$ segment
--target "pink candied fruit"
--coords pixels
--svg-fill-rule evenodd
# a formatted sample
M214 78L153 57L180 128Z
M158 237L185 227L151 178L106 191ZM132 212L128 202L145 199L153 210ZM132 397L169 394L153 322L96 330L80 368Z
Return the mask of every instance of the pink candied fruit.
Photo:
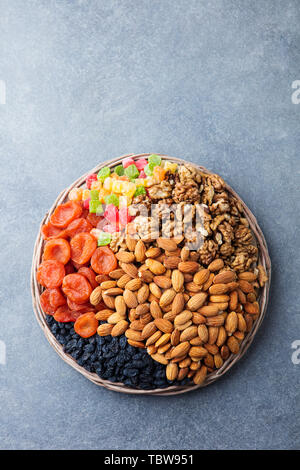
M83 201L83 205L84 209L90 210L89 209L89 207L90 199L87 199Z
M108 224L103 227L103 231L107 232L108 233L114 233L119 231L119 224L117 223L115 224Z
M138 178L146 178L146 174L145 174L144 170L141 170Z
M108 204L106 207L104 214L105 219L107 219L110 223L115 224L118 222L119 218L119 212L117 208L114 204Z
M124 227L130 222L133 220L133 217L129 215L129 211L127 207L126 207L119 209L119 221L120 225Z
M145 158L141 158L137 160L136 159L135 164L138 169L139 170L143 170L148 163L146 159Z
M136 163L135 162L131 157L130 157L128 157L124 159L122 163L123 167L126 168L131 165Z
M91 189L91 186L94 181L97 181L97 175L95 174L91 174L87 176L86 180L86 184L88 189Z

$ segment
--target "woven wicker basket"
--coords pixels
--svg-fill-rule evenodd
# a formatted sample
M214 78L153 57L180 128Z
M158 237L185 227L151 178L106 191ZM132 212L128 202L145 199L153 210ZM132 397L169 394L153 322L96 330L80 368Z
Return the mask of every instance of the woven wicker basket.
M90 373L76 363L74 359L63 351L63 348L50 331L46 321L46 316L41 308L40 299L40 295L44 289L37 282L36 275L37 269L41 261L44 242L40 230L37 237L34 249L31 276L31 284L33 307L37 320L49 342L63 360L95 384L117 392L133 394L156 395L160 396L175 395L185 393L209 385L224 375L246 352L253 340L262 322L265 315L268 299L271 276L271 264L265 239L261 230L254 216L245 204L233 190L227 184L227 190L242 202L245 213L256 239L259 250L259 262L265 267L269 280L261 290L259 299L260 307L260 314L251 331L245 338L242 343L238 354L232 355L226 360L221 368L208 375L204 383L200 385L171 386L162 389L144 390L130 388L121 383L114 383L100 378L94 373ZM79 187L85 185L85 180L88 174L95 173L105 166L113 167L121 163L123 159L130 156L134 159L142 157L147 157L151 154L141 154L137 155L132 154L102 163L77 180L60 194L51 208L42 221L41 226L47 222L57 206L66 200L71 189L75 187ZM184 160L160 154L162 158L178 163L186 163ZM211 173L203 167L198 166L204 173Z

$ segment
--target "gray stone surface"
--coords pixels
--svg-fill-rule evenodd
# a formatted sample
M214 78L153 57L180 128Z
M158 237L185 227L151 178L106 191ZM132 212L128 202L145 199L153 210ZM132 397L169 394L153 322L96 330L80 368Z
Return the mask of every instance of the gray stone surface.
M0 340L5 342L7 350L6 365L0 364L0 449L7 449L251 449L299 449L299 365L292 363L292 342L300 339L299 283L299 129L300 105L291 104L292 82L299 79L300 46L299 41L300 5L298 0L255 0L251 2L232 0L131 0L107 1L1 0L0 59L0 79L6 82L6 104L0 104L1 280ZM145 151L166 153L201 163L221 174L237 191L255 213L267 238L273 263L273 283L267 317L248 354L224 379L201 391L173 398L135 397L115 393L96 387L65 364L49 346L33 316L29 284L29 277L33 246L41 218L61 190L100 161L131 152Z

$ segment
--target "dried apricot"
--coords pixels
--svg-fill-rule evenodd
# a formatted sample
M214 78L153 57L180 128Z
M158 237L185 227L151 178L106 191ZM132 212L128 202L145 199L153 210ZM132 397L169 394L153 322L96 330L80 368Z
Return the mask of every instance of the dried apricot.
M93 227L91 223L89 222L84 218L79 218L74 220L73 220L68 226L65 231L67 235L71 238L78 234L79 233L85 232L89 232L91 231Z
M71 200L67 202L58 206L57 206L50 219L51 224L57 227L61 228L65 228L75 219L80 217L82 213L82 208L80 204Z
M97 227L98 223L102 221L100 220L103 220L103 217L101 216L99 216L94 213L89 213L86 218L87 221L95 227Z
M66 276L68 274L74 273L75 269L73 265L72 261L69 261L65 266L65 272Z
M97 247L97 243L94 237L88 233L83 232L76 235L72 238L70 243L71 247L71 256L72 260L79 264L83 264L89 261L91 257L95 251Z
M77 273L73 273L64 277L62 286L62 290L69 299L79 304L85 303L89 298L92 291L92 287L88 281L83 275Z
M62 238L60 237L65 236L64 230L62 230L57 227L56 227L49 222L41 227L41 232L44 239L45 240L49 240L57 238Z
M78 312L70 310L67 305L65 305L60 307L56 310L54 314L54 318L56 321L64 323L65 322L75 322L77 319L81 314L81 312Z
M117 268L117 260L112 250L108 246L104 246L96 249L91 259L91 266L94 271L98 274L109 274L113 270Z
M68 263L68 260L69 262L71 256L71 252L70 245L68 241L62 238L56 238L58 239L49 240L46 244L44 250L43 259L46 260L50 260L50 259L59 261L64 264Z
M47 289L43 291L43 292L40 296L40 303L42 308L45 313L49 315L53 315L55 311L55 310L51 304L50 299L50 289Z
M79 335L84 338L87 338L92 336L97 332L98 324L99 324L97 319L95 318L95 314L91 312L82 315L77 319L74 325L75 332Z
M37 281L45 287L51 288L58 287L62 284L65 274L65 270L64 265L60 262L56 260L46 260L40 265L37 271Z
M85 267L81 267L80 269L79 267L78 273L79 273L85 276L89 281L93 289L97 287L99 284L96 280L96 276L94 272L91 268Z
M88 302L81 304L74 302L68 298L67 297L67 302L69 309L75 311L79 311L83 313L89 312L94 310L94 307Z
M62 293L60 288L51 288L53 289L49 289L50 293L50 303L53 307L55 310L59 307L65 304L66 304L66 299Z
M78 270L82 267L88 267L89 263L88 262L83 264L76 263L75 261L72 261L73 267L77 270Z

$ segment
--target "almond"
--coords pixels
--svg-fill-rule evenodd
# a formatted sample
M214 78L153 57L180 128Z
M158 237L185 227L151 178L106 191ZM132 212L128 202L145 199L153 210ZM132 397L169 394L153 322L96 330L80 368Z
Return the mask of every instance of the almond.
M210 263L208 267L208 269L212 272L218 271L224 267L224 261L221 259L216 259Z
M221 349L221 357L224 359L222 360L227 360L230 354L229 348L225 345L223 345Z
M192 320L188 320L186 323L177 325L176 329L177 328L180 331L182 331L186 329L192 325Z
M128 344L134 347L141 348L145 348L145 346L143 342L133 340L129 339L128 340Z
M138 277L138 270L136 266L134 264L130 263L125 263L121 262L120 265L121 267L124 271L127 274L131 277L133 278Z
M198 359L203 358L207 355L207 351L204 347L198 346L192 346L189 351L189 354L191 357L200 358Z
M218 315L216 316L208 317L207 320L206 325L209 326L221 326L223 325L225 320L223 316L222 315Z
M104 293L102 293L102 297L103 301L108 308L114 310L115 308L115 298L112 296L107 295Z
M239 351L239 343L237 339L233 336L230 336L227 341L227 345L229 349L233 354L237 354Z
M219 329L218 336L216 341L216 345L219 347L223 346L227 338L227 334L225 329L222 325Z
M186 358L180 361L178 365L179 365L180 369L181 368L189 367L191 363L192 362L190 357L186 357Z
M197 272L194 276L193 280L195 284L200 285L204 284L208 279L210 275L210 271L207 269L201 269L201 270Z
M99 325L98 329L97 327L97 332L99 336L106 336L110 335L114 325L106 323Z
M224 294L228 292L228 286L227 284L223 284L219 283L220 284L213 284L209 289L209 293L212 295L220 295Z
M171 345L173 346L177 346L179 344L180 338L180 333L178 329L174 329L171 335Z
M245 280L239 280L239 286L242 291L247 294L250 293L254 292L254 288L253 288L252 284Z
M123 270L121 268L117 268L119 269L116 269L110 272L109 275L112 278L116 280L120 279L121 276L125 274ZM96 275L96 281L97 279L98 275L97 277ZM99 275L102 276L104 275Z
M202 291L202 286L200 286L198 285L193 282L188 282L185 284L186 290L190 293L200 293L198 292Z
M166 376L169 381L175 381L178 375L178 365L173 363L171 363L167 365L166 370Z
M170 256L165 258L163 263L165 267L165 268L170 269L176 269L178 266L181 260L179 257L175 256Z
M100 286L97 286L92 292L90 296L90 303L95 306L99 304L102 298L102 290Z
M143 315L149 312L150 306L150 304L149 303L145 303L143 304L139 304L136 308L136 315L139 316Z
M166 276L160 275L162 276L154 276L153 280L160 288L165 289L169 289L172 285L171 279Z
M168 289L164 291L164 292L161 296L159 301L159 305L162 307L169 305L172 302L176 295L176 293L174 289Z
M117 282L117 286L120 288L125 288L126 284L133 278L127 274L124 274Z
M155 325L158 329L164 333L171 333L173 330L174 329L172 323L168 320L161 318L156 318L154 321Z
M152 321L152 317L150 313L146 313L146 314L141 315L139 318L140 321L145 325Z
M185 281L184 276L182 272L176 269L174 270L173 270L171 278L172 282L173 289L177 292L180 292L182 289Z
M253 315L257 315L259 312L259 304L257 302L253 303L246 302L244 305L244 308L246 312Z
M173 349L171 354L171 358L174 358L183 356L188 353L189 349L190 349L190 345L188 341L186 341L179 344Z
M198 330L197 326L193 325L194 326L190 326L181 332L180 337L180 342L188 341L192 339L198 335Z
M161 255L161 251L160 248L156 247L150 247L145 253L146 257L149 258L155 258Z
M208 342L210 345L214 345L217 339L219 331L219 327L210 326L208 327L209 337Z
M170 251L171 252L177 250L177 245L175 241L173 239L169 238L158 238L157 241L158 246L162 249L166 251Z
M134 330L130 328L125 331L125 336L129 339L136 341L142 341L143 339L141 331Z
M148 258L145 263L152 273L156 275L160 275L164 273L166 270L165 266L161 263L155 259Z
M128 308L136 308L138 304L136 295L131 291L127 289L126 288L123 294L124 300Z
M169 342L171 335L170 333L165 333L155 342L155 346L158 348L163 346Z
M167 365L169 361L165 358L165 356L161 354L156 353L152 355L151 354L152 359L164 365Z
M203 292L201 293L199 293L192 296L187 303L187 306L189 310L194 311L198 310L201 306L202 307L205 302L207 298L207 294Z
M208 330L206 326L204 325L199 325L198 328L198 335L201 340L203 343L207 343L208 339Z
M145 303L149 296L150 291L148 286L149 285L145 284L138 290L137 297L139 304L141 304Z
M126 309L126 304L124 300L123 296L120 295L115 298L115 308L117 313L121 315L125 315L126 313L127 307Z
M113 337L122 335L127 330L129 323L125 320L121 320L116 324L114 325L111 331L111 336L113 336Z
M221 295L212 295L209 297L209 301L213 303L228 303L230 299L230 297L229 296L224 294L223 295L219 294Z
M183 262L187 261L189 257L190 251L186 246L184 246L181 251L181 261L183 261Z
M145 326L141 320L137 319L130 323L130 328L134 330L141 331L143 330Z
M101 310L95 314L95 318L100 321L107 321L110 315L114 313L114 311L109 309L105 309Z
M214 356L214 362L215 366L217 369L221 368L224 362L220 354L219 353L215 355Z
M245 332L247 330L247 326L244 316L241 314L237 314L238 320L238 330L242 332Z
M135 279L132 279L128 282L126 283L125 288L126 289L130 289L128 290L135 291L141 288L142 283L141 279L137 278L133 278Z
M175 327L177 327L186 323L190 320L192 319L193 315L191 311L187 310L184 311L175 317L174 323Z
M241 280L245 280L249 282L253 282L257 279L257 275L255 273L249 272L238 273L238 278Z
M189 370L187 366L186 368L183 368L179 370L177 379L180 381L184 379L188 374Z
M108 323L111 324L117 324L119 321L124 320L125 320L125 317L116 312L115 312L109 316L107 320Z
M235 311L237 309L238 303L238 294L236 290L230 292L229 297L230 298L229 303L229 308L231 311Z
M175 315L179 314L184 309L185 301L184 297L182 293L177 293L174 298L172 304L172 314Z
M135 240L132 236L128 235L127 235L125 240L126 242L127 247L129 251L133 252L135 251L136 243L137 245L137 240Z
M157 301L153 300L150 304L150 312L153 318L162 318L163 316L161 309Z
M208 279L203 285L202 287L203 291L207 291L212 284L213 283L214 275L215 274L211 273Z
M229 336L233 334L237 328L238 322L238 318L236 313L234 312L230 312L227 316L225 324L225 328Z
M196 325L205 324L207 320L204 316L197 312L193 312L193 323Z
M136 245L134 253L135 253L135 255L136 261L142 263L146 258L146 248L144 242L141 240L139 240Z
M152 272L148 269L144 271L140 271L139 270L138 275L142 281L148 283L152 282L154 276Z
M142 338L144 339L148 338L154 334L157 330L157 329L154 322L152 321L145 325L142 331Z
M213 282L217 284L217 283L221 283L225 284L228 283L235 281L236 277L236 273L233 271L224 271L224 272L217 274L214 279Z
M161 331L157 331L149 337L148 338L146 342L146 345L147 347L153 344L159 339L162 334Z
M120 251L114 255L116 256L116 257L120 262L125 263L133 263L135 260L135 256L133 253L125 251Z
M198 263L194 261L184 261L186 262L181 261L178 265L178 268L181 272L186 273L193 273L199 270L199 266L200 268L199 263Z
M200 369L196 371L195 375L193 376L193 380L194 384L199 385L200 385L205 381L207 373L207 367L203 365L202 365Z
M162 294L161 290L160 289L156 283L152 282L149 285L150 292L158 299L160 299L160 298Z
M207 343L204 345L206 350L211 354L214 355L218 353L219 351L219 349L217 345L216 344L212 344L212 345L208 343Z
M112 296L117 296L123 293L123 289L118 287L113 287L109 289L108 289L104 291L103 290L103 295Z
M108 281L104 281L100 284L100 288L101 286L102 290L104 290L116 287L117 286L117 282L114 280L106 280Z

